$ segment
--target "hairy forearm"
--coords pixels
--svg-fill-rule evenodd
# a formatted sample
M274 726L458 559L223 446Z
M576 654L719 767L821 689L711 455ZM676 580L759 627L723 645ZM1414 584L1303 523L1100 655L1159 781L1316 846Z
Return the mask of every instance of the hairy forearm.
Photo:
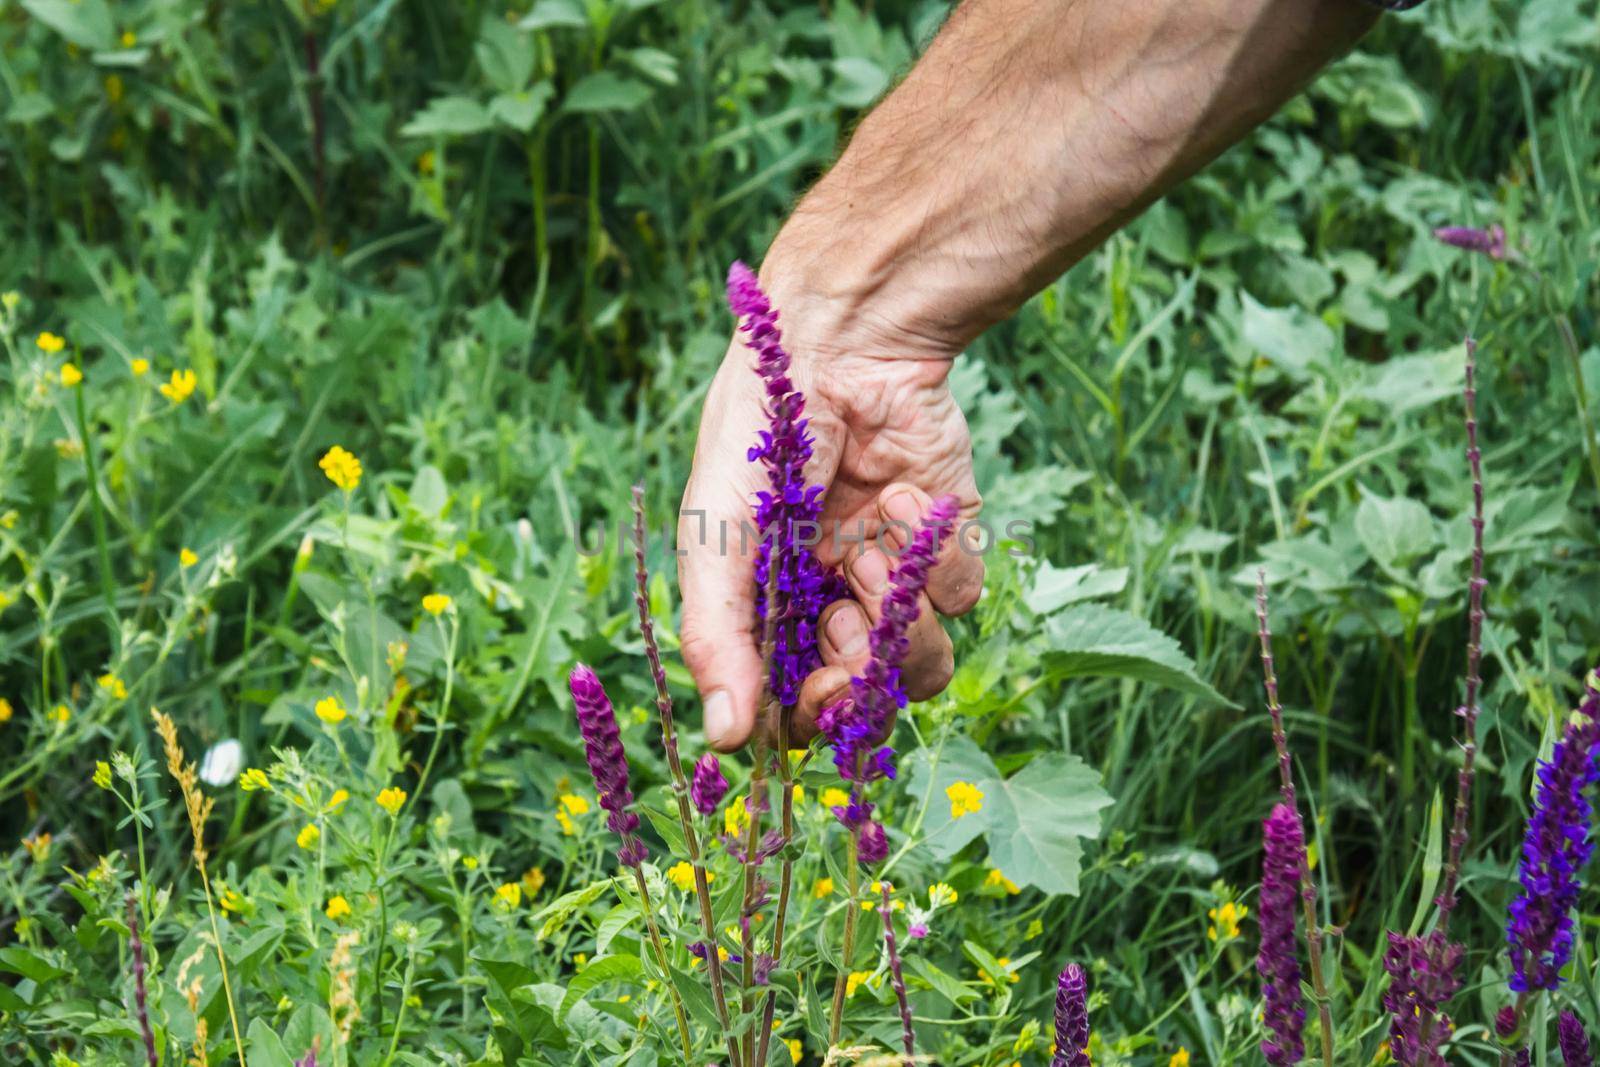
M966 0L901 85L863 121L839 161L805 198L776 240L761 273L788 300L791 324L808 314L824 347L828 335L870 348L880 340L887 354L944 358L1004 317L1167 189L1191 174L1263 120L1370 26L1374 15L1357 0Z

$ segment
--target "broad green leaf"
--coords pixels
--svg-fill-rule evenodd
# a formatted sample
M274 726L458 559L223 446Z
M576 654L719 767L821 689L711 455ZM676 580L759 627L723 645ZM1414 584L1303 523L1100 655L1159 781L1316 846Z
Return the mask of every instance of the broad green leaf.
M608 71L598 71L583 78L570 89L563 102L563 110L569 113L590 113L608 111L627 111L638 107L650 97L651 90L642 83L616 75Z
M1118 593L1125 587L1128 575L1127 568L1102 569L1096 563L1067 568L1057 568L1046 560L1041 562L1032 584L1024 595L1024 602L1030 610L1039 615L1049 614L1071 604Z
M1051 617L1046 627L1047 650L1042 657L1043 666L1054 679L1089 676L1125 677L1155 683L1231 707L1236 706L1196 675L1194 665L1175 640L1126 612L1094 604L1083 604Z
M532 921L539 924L536 936L541 940L548 937L558 929L566 924L578 910L585 908L609 888L611 884L609 880L604 879L565 893L532 917Z
M1364 491L1364 496L1356 511L1354 526L1357 536L1372 558L1386 569L1398 567L1415 559L1432 549L1436 542L1432 518L1425 505L1407 497L1385 498Z
M265 1067L295 1067L293 1059L287 1050L278 1034L259 1017L251 1022L246 1035L248 1051L247 1058L248 1062Z
M829 92L833 100L842 106L850 108L862 108L868 106L888 88L890 76L879 64L869 59L857 57L844 57L836 60L832 63L835 80Z
M42 987L58 978L65 976L70 972L51 963L35 951L19 945L12 945L0 950L0 970L11 972L32 980Z
M503 93L494 97L489 103L489 113L495 120L521 132L528 132L533 128L544 111L554 91L549 82L541 81L529 89L512 93Z
M408 137L439 136L462 136L474 134L489 129L493 121L487 109L475 99L463 96L446 96L433 99L401 129L401 135Z
M935 862L947 862L965 846L993 825L996 809L989 806L986 797L998 789L1001 777L992 760L965 736L954 736L936 754L927 749L918 749L906 760L910 794L916 797L929 796L929 806L924 821L923 847ZM954 817L946 790L958 782L967 782L985 793L986 800L981 810Z
M1099 773L1074 755L1054 754L1039 757L1003 784L1003 794L1010 806L1014 826L990 830L990 862L1018 885L1031 885L1053 894L1077 895L1082 849L1080 839L1097 839L1101 830L1099 810L1112 803L1112 797L1101 788Z
M116 30L110 7L102 0L23 0L22 6L33 16L54 30L69 42L82 48L94 50L107 50L116 46Z
M1249 293L1241 291L1242 319L1242 336L1247 345L1291 377L1306 378L1313 366L1326 363L1333 354L1337 343L1334 333L1324 322L1299 307L1271 308L1256 301Z
M558 1021L564 1022L569 1012L594 988L604 982L614 980L626 980L640 977L643 972L642 962L636 955L620 954L593 960L568 983L567 988L556 1014Z
M586 28L588 24L583 8L579 0L539 0L517 25L522 29L537 30L556 28Z
M484 21L474 52L480 67L492 87L502 94L517 94L525 88L533 72L534 52L528 40L516 29L501 19L490 17Z
M965 985L920 956L910 956L906 962L909 971L950 1002L958 1005L979 996L978 992Z

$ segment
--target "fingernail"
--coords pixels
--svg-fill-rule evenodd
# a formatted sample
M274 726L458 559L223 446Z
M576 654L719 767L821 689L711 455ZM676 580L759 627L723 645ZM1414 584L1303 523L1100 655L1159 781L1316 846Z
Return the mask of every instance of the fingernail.
M703 726L708 743L716 745L732 733L734 726L734 715L731 696L726 690L719 689L712 692L705 700L703 714Z
M884 502L883 508L888 524L885 529L886 536L898 547L903 548L908 544L923 516L922 507L914 493L903 489Z
M841 656L852 659L860 655L866 650L867 634L861 611L853 605L848 604L833 612L826 624L826 633L831 644Z
M851 565L851 573L865 592L873 594L881 593L887 584L888 574L886 559L883 553L876 550L870 550L857 558Z

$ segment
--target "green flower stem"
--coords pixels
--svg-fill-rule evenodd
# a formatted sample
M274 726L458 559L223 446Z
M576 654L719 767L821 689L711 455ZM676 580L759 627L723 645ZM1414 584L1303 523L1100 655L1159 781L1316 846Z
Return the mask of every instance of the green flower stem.
M859 907L857 899L860 887L859 854L856 832L852 832L848 840L847 868L849 893L846 912L840 965L836 978L833 996L831 1017L829 1021L829 1049L837 1045L841 1031L847 980L854 952L856 928Z
M108 614L114 625L116 616L115 593L109 549L109 542L103 504L100 494L98 467L88 428L84 384L80 384L74 388L76 414L88 481L88 493L91 503L93 526L99 560L101 583Z
M794 793L794 771L788 759L793 708L785 707L780 711L778 727L778 764L781 789L781 822L784 850L780 868L780 887L773 932L772 957L781 964L787 915L792 891L793 863L789 847L794 837L793 797ZM776 990L769 988L765 1002L755 1052L755 1067L765 1067L774 1023Z
M654 912L653 904L640 866L635 865L632 869L650 939L657 962L661 969L664 983L672 1001L686 1066L694 1063L692 1040L690 1036L685 1009L671 972L666 953ZM710 948L710 954L715 954L715 945Z
M452 696L454 677L454 665L459 633L459 618L451 608L452 613L446 661L446 674L445 689L434 722L434 737L414 792L407 800L408 805L419 801L436 759L440 746ZM435 622L442 628L443 624L438 621L436 616Z

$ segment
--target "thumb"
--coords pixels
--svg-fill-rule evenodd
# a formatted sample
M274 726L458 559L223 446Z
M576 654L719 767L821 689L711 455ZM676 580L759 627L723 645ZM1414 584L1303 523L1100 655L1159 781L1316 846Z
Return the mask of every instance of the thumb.
M743 496L733 482L711 479L717 486L709 496L696 490L704 481L692 476L678 518L679 575L683 608L680 636L682 656L702 697L704 729L708 744L721 751L733 751L747 742L754 728L763 685L761 659L755 636L753 560L757 541Z

